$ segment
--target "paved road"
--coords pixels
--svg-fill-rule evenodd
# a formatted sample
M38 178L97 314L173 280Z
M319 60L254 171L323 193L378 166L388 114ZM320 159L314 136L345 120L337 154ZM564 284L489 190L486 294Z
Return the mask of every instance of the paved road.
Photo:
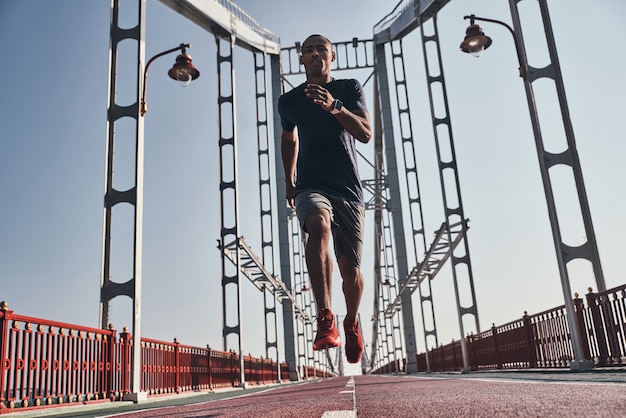
M57 411L48 410L44 416L151 418L158 417L314 417L332 418L359 417L596 417L626 417L626 371L593 372L487 372L464 374L428 374L381 376L359 376L310 381L264 388L241 389L210 394L154 400L139 404L109 404ZM8 414L22 417L27 414Z

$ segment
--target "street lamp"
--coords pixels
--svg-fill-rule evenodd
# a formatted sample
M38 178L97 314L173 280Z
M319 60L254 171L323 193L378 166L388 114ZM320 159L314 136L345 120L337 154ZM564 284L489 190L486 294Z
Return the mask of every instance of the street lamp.
M573 370L592 368L593 362L583 357L582 340L577 324L567 266L568 262L579 257L591 262L597 287L603 291L606 287L603 275L584 182L565 94L565 89L559 63L546 0L538 0L541 12L551 64L543 68L539 71L528 64L521 34L521 26L517 4L519 0L509 0L514 29L502 21L473 16L464 16L464 19L470 19L470 26L466 31L466 36L460 47L463 52L474 53L481 52L491 45L491 39L485 35L475 21L481 21L495 23L506 27L513 37L520 66L520 75L524 83L545 195L557 260L574 356L569 366ZM568 246L562 240L549 170L553 165L568 165L572 169L587 242L577 247ZM555 83L568 149L558 154L545 151L533 89L532 82L543 77L551 78Z
M520 67L519 68L520 75L523 79L527 79L527 69L528 65L526 62L525 56L522 54L523 50L517 37L514 30L509 25L504 22L497 20L478 17L472 14L468 16L464 16L464 19L470 19L470 25L466 30L466 35L460 46L460 48L463 52L471 54L476 57L479 57L484 50L490 47L492 43L492 39L484 34L480 26L475 24L476 20L494 23L501 25L507 28L513 37Z
M466 35L464 40L461 44L460 47L463 52L470 53L476 57L479 57L483 51L491 45L492 41L490 37L484 35L482 28L474 23L474 14L471 17L471 24L466 30ZM466 19L469 16L465 16Z
M151 63L158 58L176 51L182 51L176 58L176 62L168 72L169 77L180 82L181 86L186 87L193 80L197 79L200 73L194 66L190 55L186 53L186 48L190 48L190 44L181 43L179 46L160 53L151 58L146 65L144 72L140 112L141 116L144 116L147 111L146 96L147 73Z

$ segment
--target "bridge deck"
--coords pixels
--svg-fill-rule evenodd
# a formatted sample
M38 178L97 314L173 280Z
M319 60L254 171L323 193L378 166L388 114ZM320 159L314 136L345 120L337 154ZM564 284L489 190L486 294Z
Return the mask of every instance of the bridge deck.
M579 416L626 416L626 368L577 373L558 371L481 372L466 374L424 374L387 376L377 375L340 377L274 386L232 390L182 397L170 396L136 404L129 403L103 404L81 408L76 406L47 412L45 416L108 416L112 415L135 418L160 416L177 417L239 417L243 416L268 417L372 417L461 416L483 417L534 416L566 417ZM21 413L22 418L30 415Z

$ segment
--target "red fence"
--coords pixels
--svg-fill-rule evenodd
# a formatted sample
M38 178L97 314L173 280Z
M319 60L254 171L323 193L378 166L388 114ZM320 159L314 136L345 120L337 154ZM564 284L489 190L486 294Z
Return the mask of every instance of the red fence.
M491 328L478 334L468 336L466 342L471 370L534 368L562 368L569 367L573 356L573 348L564 305L533 315L524 315L521 319ZM626 284L618 287L596 294L589 290L585 301L576 295L574 301L576 324L582 337L584 359L593 361L595 366L620 366L626 363ZM430 371L458 371L463 369L463 360L460 341L453 341L449 344L439 346L426 353L422 353L417 356L417 366L420 371L428 371L426 355L430 356ZM394 365L383 365L372 373L387 373Z
M14 314L3 301L0 307L0 352L2 363L0 371L0 414L33 408L52 407L75 403L107 402L122 399L125 394L130 392L132 349L131 335L125 330L117 336L114 329L104 330L85 327ZM141 390L151 395L157 395L206 390L240 385L240 363L238 354L180 344L176 339L173 343L141 338L142 371ZM263 384L289 380L289 370L286 362L279 365L270 359L256 358L244 355L244 374L247 384ZM318 370L317 376L323 376Z

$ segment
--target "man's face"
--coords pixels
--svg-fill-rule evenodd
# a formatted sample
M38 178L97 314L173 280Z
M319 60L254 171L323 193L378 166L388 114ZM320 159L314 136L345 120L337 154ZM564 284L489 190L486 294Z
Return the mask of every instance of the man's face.
M335 54L330 43L325 38L320 36L321 37L311 37L304 42L301 48L301 52L300 63L303 65L308 76L318 77L329 73L330 71L331 62L335 60Z

